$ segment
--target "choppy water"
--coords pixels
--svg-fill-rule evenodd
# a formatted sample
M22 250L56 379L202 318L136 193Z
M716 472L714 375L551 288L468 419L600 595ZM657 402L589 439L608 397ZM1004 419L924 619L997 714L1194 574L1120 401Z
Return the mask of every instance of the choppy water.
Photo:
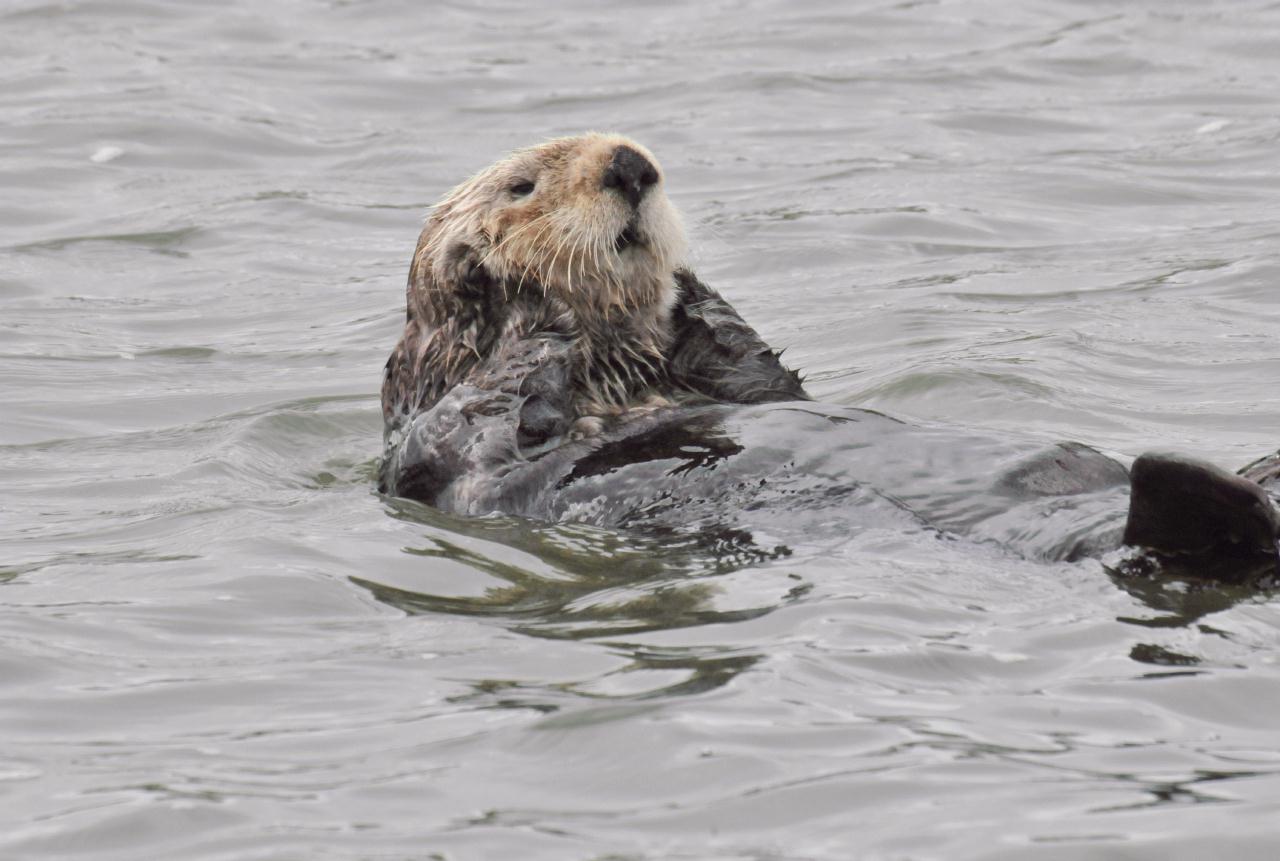
M872 533L740 567L690 550L592 529L452 519L376 496L370 482L380 448L379 371L401 325L404 271L425 207L450 185L512 147L593 127L634 134L659 154L692 231L697 269L804 370L819 397L922 421L1077 439L1123 454L1168 447L1236 466L1280 444L1280 4L1273 2L734 2L662 4L6 0L0 7L0 797L0 858L886 859L1271 858L1280 853L1280 616L1274 596L1111 582L1099 564L1032 565L987 548Z

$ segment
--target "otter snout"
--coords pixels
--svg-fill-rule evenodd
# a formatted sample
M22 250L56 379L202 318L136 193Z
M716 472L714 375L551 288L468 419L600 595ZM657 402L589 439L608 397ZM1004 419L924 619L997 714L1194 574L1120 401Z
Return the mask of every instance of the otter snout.
M633 209L638 207L645 193L658 182L659 175L655 166L638 151L628 146L622 145L616 148L609 164L604 170L601 181L603 187L617 189L628 202Z

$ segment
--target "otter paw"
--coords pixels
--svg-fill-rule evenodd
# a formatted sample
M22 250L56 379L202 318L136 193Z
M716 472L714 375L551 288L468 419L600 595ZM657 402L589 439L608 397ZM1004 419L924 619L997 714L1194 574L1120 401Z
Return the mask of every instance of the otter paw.
M642 399L634 402L625 408L623 415L631 418L646 416L660 410L674 406L674 401L660 394L651 393Z
M568 435L569 440L580 440L598 435L604 428L604 420L597 416L584 416L574 421L570 428Z

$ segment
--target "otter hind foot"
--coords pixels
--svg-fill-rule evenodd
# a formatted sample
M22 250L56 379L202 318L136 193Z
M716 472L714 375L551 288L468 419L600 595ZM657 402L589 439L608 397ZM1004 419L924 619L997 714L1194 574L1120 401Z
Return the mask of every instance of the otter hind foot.
M1122 542L1151 552L1165 569L1209 579L1237 582L1280 576L1280 513L1259 484L1204 462L1172 454L1148 453L1139 457L1132 466L1130 508Z

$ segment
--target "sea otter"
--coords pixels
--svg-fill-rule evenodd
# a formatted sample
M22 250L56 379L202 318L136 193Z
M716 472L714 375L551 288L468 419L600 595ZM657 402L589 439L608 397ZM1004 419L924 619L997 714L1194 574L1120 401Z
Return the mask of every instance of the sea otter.
M967 535L1036 558L1069 559L1102 554L1124 543L1144 550L1142 563L1218 579L1253 581L1280 576L1280 519L1267 491L1280 491L1280 452L1248 467L1246 477L1173 455L1144 455L1129 469L1087 446L1071 443L1050 447L1005 436L915 427L874 412L814 404L796 376L728 303L686 269L680 219L664 194L662 169L648 149L619 135L588 134L518 151L455 189L436 207L422 232L408 274L406 330L387 364L382 393L387 434L381 489L463 514L501 513L636 529L670 531L753 543L753 535L877 526Z
M618 416L633 407L662 405L677 388L669 374L675 331L674 318L686 241L680 218L664 192L662 171L653 155L639 144L617 135L592 134L554 140L513 154L454 189L437 206L421 233L410 267L406 329L388 364L383 389L384 418L395 429L468 377L502 337L536 334L565 336L573 345L571 382L576 434L598 433L606 418ZM804 396L796 384L787 395Z

